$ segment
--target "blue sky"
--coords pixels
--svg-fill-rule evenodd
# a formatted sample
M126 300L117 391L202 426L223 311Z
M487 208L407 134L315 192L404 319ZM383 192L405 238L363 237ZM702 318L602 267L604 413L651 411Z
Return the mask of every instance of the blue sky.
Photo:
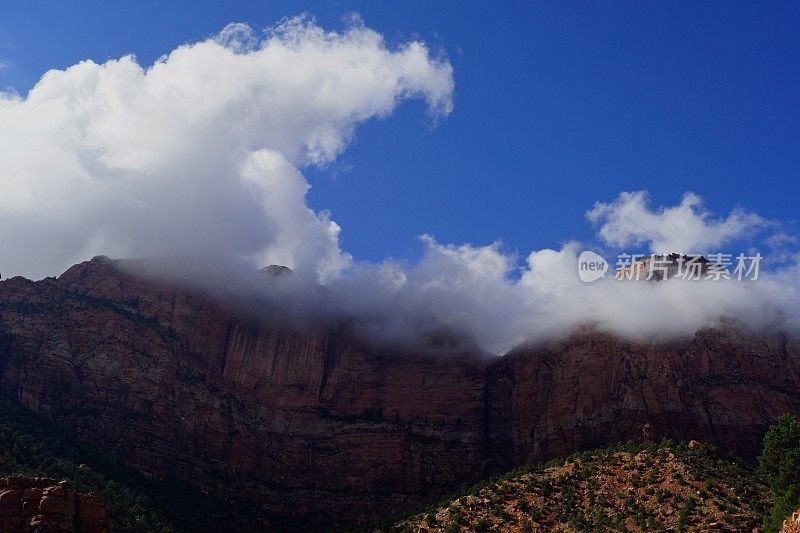
M487 243L498 239L519 252L554 246L570 238L590 240L593 233L583 215L597 201L610 201L623 190L649 190L654 204L675 204L688 189L702 195L710 209L723 215L738 204L771 219L792 221L796 215L800 128L800 5L787 3L710 2L680 6L668 3L624 2L600 6L583 3L343 2L228 2L216 4L137 2L124 9L103 2L23 2L4 6L0 26L0 60L9 65L0 75L0 87L11 87L24 94L48 68L64 68L86 58L102 61L132 52L146 65L178 45L207 37L234 20L265 28L283 17L308 12L326 28L340 29L347 13L359 12L367 25L397 43L419 37L447 56L455 69L455 108L452 115L433 128L420 101L407 103L386 120L372 121L358 128L357 141L329 168L304 170L313 187L308 200L313 209L330 209L342 228L342 247L361 260L414 256L421 248L414 236L429 232L442 242Z

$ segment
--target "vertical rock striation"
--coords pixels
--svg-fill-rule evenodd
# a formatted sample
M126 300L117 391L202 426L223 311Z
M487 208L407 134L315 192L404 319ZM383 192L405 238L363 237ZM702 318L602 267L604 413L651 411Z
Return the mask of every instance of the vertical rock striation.
M716 444L724 452L748 458L757 456L767 426L784 413L800 413L800 345L797 340L782 334L747 334L731 329L709 329L697 332L692 338L679 341L652 343L631 343L609 335L589 331L577 333L551 344L518 348L490 365L487 372L489 456L500 469L524 462L539 461L626 440L695 439Z

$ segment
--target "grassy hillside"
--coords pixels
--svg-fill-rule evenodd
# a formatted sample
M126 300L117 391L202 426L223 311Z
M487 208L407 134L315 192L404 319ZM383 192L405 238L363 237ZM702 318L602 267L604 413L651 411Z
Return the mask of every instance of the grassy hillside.
M0 396L0 475L14 474L65 479L77 490L96 493L108 507L112 531L121 532L226 531L264 531L264 524L241 510L180 483L149 480L125 466L114 457L80 441L75 434L22 407L11 399Z
M734 462L716 457L705 448L691 450L686 446L665 442L660 445L640 446L618 446L603 450L576 454L567 460L534 467L525 467L477 485L412 517L383 528L388 531L426 531L436 532L481 531L554 531L569 532L592 531L750 531L759 526L770 504L770 494L764 482L750 469Z

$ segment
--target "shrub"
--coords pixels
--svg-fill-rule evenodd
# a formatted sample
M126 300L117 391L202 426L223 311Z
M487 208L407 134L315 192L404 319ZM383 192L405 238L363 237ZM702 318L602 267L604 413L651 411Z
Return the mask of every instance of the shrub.
M800 506L800 420L790 415L784 415L767 432L764 439L764 449L762 454L759 458L759 466L773 493L774 501L771 512L765 519L765 528L767 532L780 530L784 519Z
M459 525L460 524L458 524L454 522L449 524L447 528L445 529L445 533L459 533L461 529Z

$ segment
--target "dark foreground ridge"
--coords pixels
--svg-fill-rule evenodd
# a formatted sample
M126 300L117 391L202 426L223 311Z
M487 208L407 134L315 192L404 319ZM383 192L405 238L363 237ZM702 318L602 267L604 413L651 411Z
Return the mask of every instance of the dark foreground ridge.
M56 527L64 526L68 532L71 521L82 532L100 533L110 527L112 532L156 532L167 533L179 531L218 532L230 527L238 531L264 531L265 522L243 510L177 481L162 481L149 479L121 463L116 457L82 441L74 431L62 427L0 395L0 531L39 531L25 526L50 525L42 531L62 531ZM64 502L71 494L74 505L70 506ZM25 488L40 488L39 494L32 493Z
M800 347L795 339L779 333L759 334L732 329L703 330L687 340L636 344L593 331L580 332L546 345L519 348L501 358L435 356L428 353L391 353L367 345L342 325L317 324L301 328L287 327L269 318L254 319L200 293L152 283L120 272L116 262L99 258L73 267L59 277L33 282L17 277L0 282L0 390L57 425L68 428L103 451L113 453L128 467L147 479L182 482L221 501L235 502L264 514L293 518L304 527L372 523L397 513L418 508L466 483L520 466L629 440L693 439L718 445L721 453L754 459L766 428L784 413L800 414Z

